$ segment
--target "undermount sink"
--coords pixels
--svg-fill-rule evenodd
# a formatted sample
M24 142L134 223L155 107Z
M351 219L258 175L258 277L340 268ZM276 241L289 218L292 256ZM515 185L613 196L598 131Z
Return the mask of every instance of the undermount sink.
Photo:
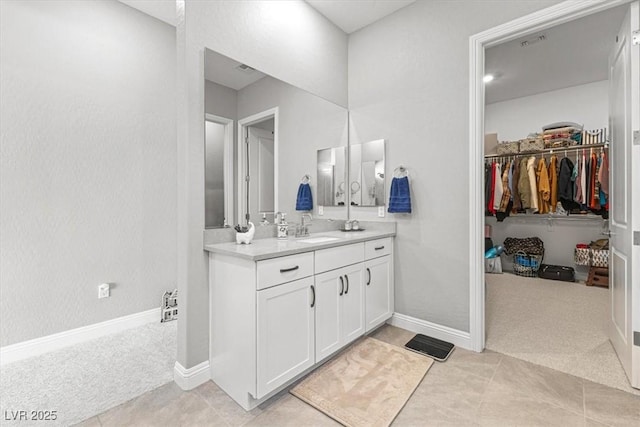
M302 239L298 240L298 242L314 244L319 243L324 243L333 241L341 239L339 237L319 236L317 237Z

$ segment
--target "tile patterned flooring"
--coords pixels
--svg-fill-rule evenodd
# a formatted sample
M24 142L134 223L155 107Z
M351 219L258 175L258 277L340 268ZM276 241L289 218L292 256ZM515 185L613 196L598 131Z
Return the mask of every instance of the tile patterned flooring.
M640 397L541 366L490 351L479 354L457 348L446 363L435 363L393 423L396 426L640 426ZM246 413L212 382L208 382L187 393L181 390L173 383L168 384L83 422L81 426L169 425L200 426L338 426L336 422L286 392L281 393L254 410ZM387 325L373 333L373 337L395 345L403 346L414 334L408 331Z

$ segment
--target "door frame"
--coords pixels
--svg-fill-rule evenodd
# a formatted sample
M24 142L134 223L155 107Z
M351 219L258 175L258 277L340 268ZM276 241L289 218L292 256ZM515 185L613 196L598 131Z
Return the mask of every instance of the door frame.
M484 211L483 207L484 193L483 185L484 179L483 159L484 155L484 115L485 103L483 78L484 72L485 49L520 37L615 7L630 3L634 0L603 0L596 2L592 0L581 0L563 2L471 36L469 40L469 95L470 99L469 122L469 188L470 218L469 269L470 291L470 336L473 351L482 352L485 347L485 290L484 267Z
M244 215L246 212L246 186L244 185L247 168L244 160L246 156L246 146L245 142L246 128L252 125L273 117L274 121L274 213L279 211L278 199L279 173L279 107L275 107L270 109L257 113L242 119L238 120L237 155L237 167L238 171L237 175L238 181L238 205L237 219L239 224L244 224L245 219Z
M221 124L224 128L223 174L224 180L224 201L225 205L224 212L225 217L224 221L225 227L229 227L234 219L233 182L234 161L233 160L234 154L233 144L234 120L205 112L205 141L206 139L206 121ZM205 147L205 157L206 155L206 145ZM206 169L205 171L205 180L206 178Z

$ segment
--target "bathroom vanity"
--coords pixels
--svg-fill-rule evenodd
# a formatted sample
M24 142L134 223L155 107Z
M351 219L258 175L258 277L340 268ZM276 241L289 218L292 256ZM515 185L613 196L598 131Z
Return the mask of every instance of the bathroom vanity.
M367 231L357 233L327 232L305 239L279 240L275 238L259 239L248 245L226 243L204 246L209 254L210 317L210 364L212 380L245 409L250 410L323 362L357 338L381 325L392 316L394 304L393 245L394 231Z

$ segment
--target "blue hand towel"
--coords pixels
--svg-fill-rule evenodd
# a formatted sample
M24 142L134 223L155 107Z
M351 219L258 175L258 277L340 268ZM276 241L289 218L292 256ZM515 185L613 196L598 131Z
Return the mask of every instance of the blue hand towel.
M309 211L313 210L313 205L311 189L310 185L307 183L301 183L299 186L297 195L296 206L296 211Z
M409 182L408 177L404 176L399 178L395 176L392 180L391 184L389 205L388 212L391 213L411 213L411 202Z

